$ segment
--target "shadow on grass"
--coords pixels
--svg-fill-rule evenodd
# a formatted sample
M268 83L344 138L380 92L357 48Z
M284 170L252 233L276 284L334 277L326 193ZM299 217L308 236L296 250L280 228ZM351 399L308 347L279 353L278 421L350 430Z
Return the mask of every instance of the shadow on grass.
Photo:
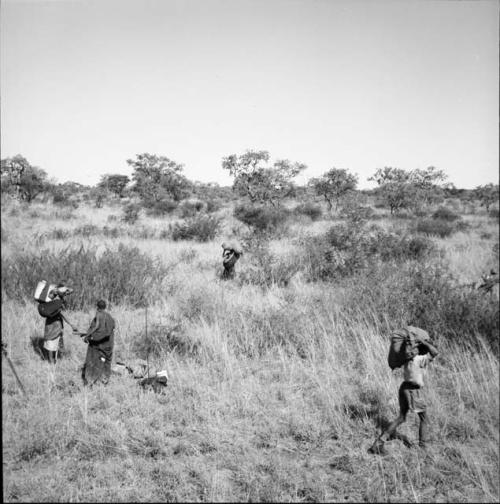
M372 420L377 430L381 433L386 430L394 419L389 419L383 412L383 405L379 398L376 394L372 395L368 394L361 394L361 403L353 404L349 404L345 406L346 411L349 417L354 420L365 418ZM406 447L412 447L413 445L409 438L407 436L396 431L391 435L390 440L396 439L402 441Z

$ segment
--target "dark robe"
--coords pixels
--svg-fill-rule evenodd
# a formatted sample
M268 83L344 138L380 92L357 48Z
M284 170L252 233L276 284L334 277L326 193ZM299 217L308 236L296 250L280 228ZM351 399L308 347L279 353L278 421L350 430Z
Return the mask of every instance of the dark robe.
M85 385L91 385L99 381L105 384L107 383L111 374L111 367L112 355L114 344L114 331L115 323L110 314L103 310L98 310L96 316L93 320L89 329L90 333L96 326L97 320L99 323L99 327L89 338L88 346L85 363L82 372L83 381Z

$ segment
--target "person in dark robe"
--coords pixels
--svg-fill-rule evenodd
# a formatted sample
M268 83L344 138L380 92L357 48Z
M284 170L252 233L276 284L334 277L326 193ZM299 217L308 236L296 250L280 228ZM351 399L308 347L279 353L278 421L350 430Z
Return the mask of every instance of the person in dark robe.
M86 359L82 371L82 377L84 385L92 385L99 382L107 385L111 372L111 365L114 342L114 334L115 322L112 316L106 310L106 302L100 299L97 303L97 309L96 314L90 325L89 329L83 339L88 345Z

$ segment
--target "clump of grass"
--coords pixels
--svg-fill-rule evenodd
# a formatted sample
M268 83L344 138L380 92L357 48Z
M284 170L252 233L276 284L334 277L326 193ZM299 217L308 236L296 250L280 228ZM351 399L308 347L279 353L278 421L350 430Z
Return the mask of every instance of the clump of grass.
M185 200L179 206L180 216L183 218L190 218L196 216L203 209L204 205L203 201L197 200L193 201Z
M147 335L144 329L134 337L132 347L133 352L140 358L145 359L148 357L162 357L169 353L175 352L180 355L194 356L198 354L199 348L199 342L189 338L183 326L181 321L173 320L169 323L159 324L152 324L148 329Z
M478 345L478 335L486 340L497 355L499 350L497 335L500 329L499 314L497 300L476 290L459 287L452 274L442 264L436 263L425 264L414 262L402 264L396 269L384 265L367 273L351 278L348 285L346 304L351 307L353 315L364 310L377 314L380 323L385 324L388 320L393 326L408 324L426 328L433 336L445 339L456 344Z
M221 229L221 219L212 215L198 215L198 216L188 219L184 222L174 224L171 228L171 236L174 241L185 240L194 240L202 242L206 242L214 239Z
M165 198L158 201L151 202L149 206L147 207L146 211L148 215L160 217L171 213L178 207L178 203L168 198Z
M488 216L492 219L496 219L497 221L500 217L500 212L498 208L494 208L489 211Z
M124 207L123 210L122 220L126 223L129 224L134 224L139 218L140 206L134 203L130 203Z
M421 260L434 254L437 250L432 241L424 237L415 236L404 233L396 233L388 232L375 225L368 227L361 221L356 222L350 221L349 225L344 223L332 226L327 232L322 235L311 237L301 240L303 255L303 262L308 265L308 276L311 280L339 278L352 275L380 262L396 262Z
M298 204L293 210L294 213L300 215L305 215L309 217L312 221L316 221L321 218L323 213L320 205L309 202Z
M289 217L290 213L286 208L273 208L250 204L238 204L234 210L234 215L237 219L251 227L254 230L260 232L271 232L275 233L284 231L286 226L286 222Z
M432 217L433 219L437 219L445 221L452 222L459 220L461 217L450 209L446 207L442 206L441 206L433 213Z
M437 218L435 219L427 219L421 220L417 223L416 230L417 232L430 235L438 236L444 238L449 236L456 231L456 227L451 223L447 220Z
M116 250L107 248L99 255L96 248L69 248L56 252L49 250L20 252L2 260L2 287L9 297L17 299L32 298L36 282L42 279L56 282L64 278L74 289L74 293L68 297L68 306L72 309L86 309L95 304L95 299L101 297L114 304L123 303L133 306L143 305L155 296L161 294L162 280L169 270L158 260L142 252L137 248L120 244Z

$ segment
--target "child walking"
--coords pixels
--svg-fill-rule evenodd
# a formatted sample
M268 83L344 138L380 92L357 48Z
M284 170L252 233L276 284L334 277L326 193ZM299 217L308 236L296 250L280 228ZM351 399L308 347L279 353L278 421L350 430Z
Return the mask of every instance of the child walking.
M419 427L419 446L425 449L427 439L428 419L425 399L423 395L424 380L427 370L428 364L438 355L438 351L429 340L420 340L418 344L418 354L404 364L404 380L400 386L398 395L400 415L390 424L369 449L369 453L378 454L386 454L384 443L395 436L396 430L401 424L405 422L408 412L411 411L418 414L420 422Z

